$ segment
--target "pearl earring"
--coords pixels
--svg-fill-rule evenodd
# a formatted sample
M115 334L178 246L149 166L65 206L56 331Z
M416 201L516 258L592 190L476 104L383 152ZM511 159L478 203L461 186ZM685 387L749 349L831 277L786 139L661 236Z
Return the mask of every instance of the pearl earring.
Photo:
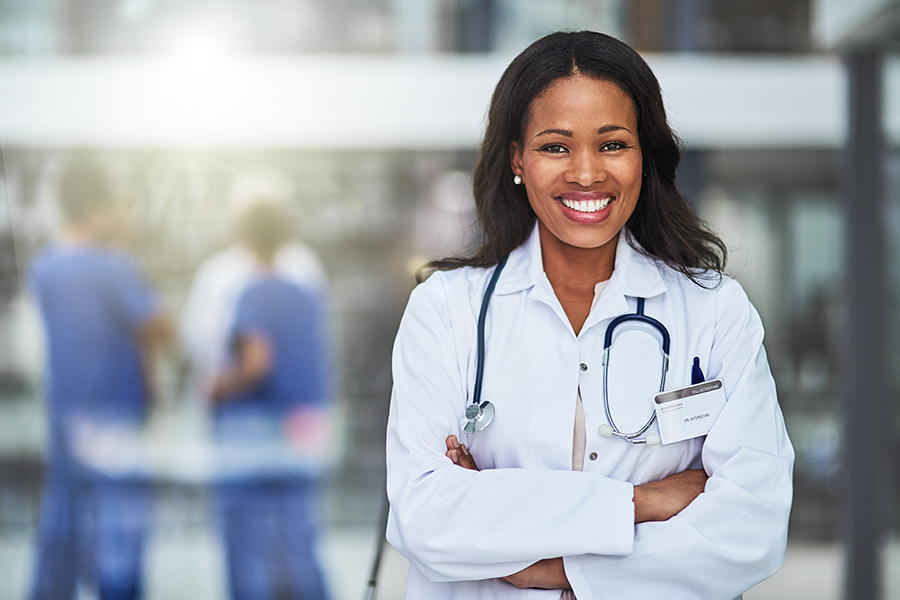
M513 179L515 185L520 185L523 183L523 179L518 175L515 175Z

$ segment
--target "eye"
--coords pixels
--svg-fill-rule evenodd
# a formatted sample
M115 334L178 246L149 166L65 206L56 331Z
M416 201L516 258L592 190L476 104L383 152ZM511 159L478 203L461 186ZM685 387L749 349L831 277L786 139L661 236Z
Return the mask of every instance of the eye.
M602 144L599 149L602 152L606 152L615 151L627 148L627 146L625 143L617 141L613 141Z
M541 147L540 151L545 152L551 154L562 154L568 151L563 145L559 144L549 144Z

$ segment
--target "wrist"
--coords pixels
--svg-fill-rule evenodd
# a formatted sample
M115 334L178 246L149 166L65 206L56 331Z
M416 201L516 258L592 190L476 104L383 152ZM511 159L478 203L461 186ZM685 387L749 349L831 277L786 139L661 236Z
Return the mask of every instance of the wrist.
M654 516L651 512L652 503L648 497L648 492L643 485L635 485L633 498L634 508L634 523L637 524L655 520Z

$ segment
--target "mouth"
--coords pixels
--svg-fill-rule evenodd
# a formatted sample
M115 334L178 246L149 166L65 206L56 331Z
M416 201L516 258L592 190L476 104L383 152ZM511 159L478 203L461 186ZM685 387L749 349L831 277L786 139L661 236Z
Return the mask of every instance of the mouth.
M613 199L610 195L606 197L598 200L575 200L564 197L560 198L561 203L569 209L583 213L592 213L600 211L606 208Z

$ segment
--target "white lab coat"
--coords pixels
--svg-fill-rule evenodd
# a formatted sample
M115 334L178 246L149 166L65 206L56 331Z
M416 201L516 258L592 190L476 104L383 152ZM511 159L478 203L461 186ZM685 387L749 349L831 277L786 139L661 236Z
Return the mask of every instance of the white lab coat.
M491 269L466 268L436 273L414 290L400 326L393 354L394 383L387 435L387 489L392 508L386 537L410 562L406 598L431 600L524 599L558 600L560 591L521 590L499 580L543 558L562 557L577 600L637 598L732 599L775 572L784 560L792 489L793 450L788 438L764 350L762 322L738 283L727 278L710 291L634 250L620 235L614 273L577 337L543 271L537 227L526 243L511 254L492 298L488 321L483 399L491 400L498 410L490 427L466 436L458 425L474 388L477 317ZM645 313L660 320L671 332L671 363L665 389L689 385L693 357L699 357L707 379L722 378L728 400L707 437L661 446L636 445L598 435L598 426L607 423L603 410L601 353L607 324L617 315L636 312L636 297L647 297ZM669 521L634 525L633 486L701 465L710 476L703 494ZM631 394L626 384L609 388L613 416L622 431L635 431L651 416L652 396ZM584 400L587 440L583 473L572 470L573 430L578 386ZM475 472L453 465L445 456L445 438L452 433L467 443L481 471ZM651 356L649 371L650 388L659 386L660 362Z

